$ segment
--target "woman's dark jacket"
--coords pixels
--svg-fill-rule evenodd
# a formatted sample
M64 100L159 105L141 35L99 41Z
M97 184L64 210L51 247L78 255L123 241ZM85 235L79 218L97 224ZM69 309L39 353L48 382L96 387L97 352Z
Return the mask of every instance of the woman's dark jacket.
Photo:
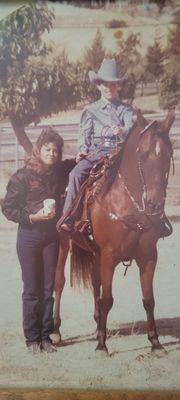
M47 171L42 173L38 173L31 169L26 167L19 169L11 178L7 186L7 191L2 206L2 211L6 218L25 226L30 225L29 215L37 213L43 206L43 201L48 198L53 198L56 202L56 217L51 220L54 226L56 220L58 219L61 213L62 205L62 196L68 183L68 174L75 165L74 160L65 160L57 165L53 166Z

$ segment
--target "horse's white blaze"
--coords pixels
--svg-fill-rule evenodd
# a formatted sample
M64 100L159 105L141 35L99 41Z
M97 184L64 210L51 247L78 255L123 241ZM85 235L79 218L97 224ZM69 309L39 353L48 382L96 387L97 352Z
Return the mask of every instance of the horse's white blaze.
M159 155L161 150L160 148L160 144L158 141L156 144L155 152L157 156Z

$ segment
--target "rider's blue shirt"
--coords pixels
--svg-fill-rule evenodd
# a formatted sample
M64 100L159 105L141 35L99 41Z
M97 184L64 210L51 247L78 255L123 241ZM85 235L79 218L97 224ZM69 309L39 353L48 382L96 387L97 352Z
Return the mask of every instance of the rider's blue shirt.
M108 151L117 146L117 142L121 142L125 140L129 132L133 125L133 108L129 105L123 103L117 99L113 100L111 103L107 101L101 97L99 100L86 106L83 111L81 116L79 134L78 144L78 148L79 152L83 152L88 153L95 150L99 148L103 148ZM113 126L117 126L122 129L122 133L121 137L113 134Z

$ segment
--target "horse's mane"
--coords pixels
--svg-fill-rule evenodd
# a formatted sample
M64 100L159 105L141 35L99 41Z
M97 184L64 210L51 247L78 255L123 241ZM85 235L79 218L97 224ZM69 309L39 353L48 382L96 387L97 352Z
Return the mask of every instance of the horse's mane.
M120 167L124 150L129 139L133 131L137 126L137 122L135 122L130 131L126 140L123 145L114 157L113 159L113 163L106 169L103 178L102 176L103 182L103 183L101 191L99 194L100 199L101 198L105 196L107 194L111 187L116 177Z

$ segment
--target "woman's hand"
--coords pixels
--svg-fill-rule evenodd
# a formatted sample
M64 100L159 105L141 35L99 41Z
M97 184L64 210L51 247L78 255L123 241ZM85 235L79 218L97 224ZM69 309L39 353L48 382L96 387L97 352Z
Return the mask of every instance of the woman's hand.
M46 214L45 215L44 210L43 208L41 209L35 214L30 214L29 217L30 222L32 223L44 221L51 220L55 215L55 211L51 211L50 213Z

